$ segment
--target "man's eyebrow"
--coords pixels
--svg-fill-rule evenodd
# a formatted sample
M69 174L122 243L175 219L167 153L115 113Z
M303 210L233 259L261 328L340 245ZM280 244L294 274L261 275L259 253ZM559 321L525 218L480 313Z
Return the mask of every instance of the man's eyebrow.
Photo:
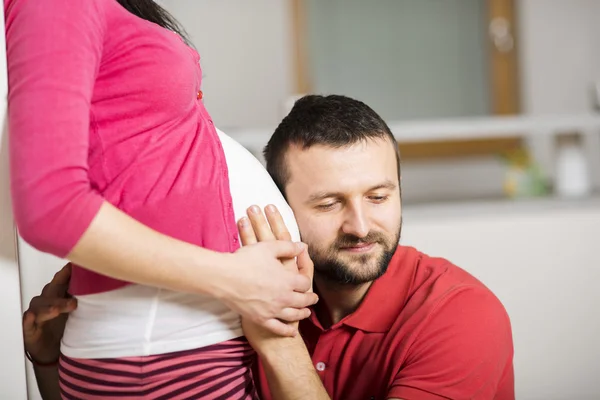
M370 188L367 192L376 191L374 190L382 189L395 190L397 186L398 185L394 182L389 180L386 180L386 181L380 184L374 186Z
M339 192L326 192L320 191L322 192L317 192L309 196L307 202L310 203L322 200L328 198L341 197L343 194Z
M307 203L311 203L319 201L324 199L329 198L343 197L344 194L340 192L329 192L321 191L313 194L308 197ZM367 192L370 192L381 189L396 190L397 184L390 180L386 180L386 181L380 184L374 186L368 189Z

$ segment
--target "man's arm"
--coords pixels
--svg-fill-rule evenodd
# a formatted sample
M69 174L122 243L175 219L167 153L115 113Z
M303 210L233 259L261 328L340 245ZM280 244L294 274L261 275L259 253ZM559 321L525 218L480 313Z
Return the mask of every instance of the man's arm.
M45 400L60 400L62 399L60 391L59 382L58 366L39 367L34 364L34 371L39 391L42 399Z
M277 338L269 343L264 343L257 351L267 379L272 399L283 400L326 400L330 399L316 371L302 338L299 335L293 338Z

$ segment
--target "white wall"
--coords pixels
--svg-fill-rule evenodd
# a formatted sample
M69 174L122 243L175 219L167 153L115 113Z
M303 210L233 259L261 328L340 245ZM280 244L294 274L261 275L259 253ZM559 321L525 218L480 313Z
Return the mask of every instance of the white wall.
M600 55L600 38L597 26L600 8L597 0L521 0L517 2L519 50L521 75L522 105L525 112L539 114L572 112L577 113L591 110L590 91L595 80L600 80L600 73L597 62Z
M206 76L206 88L212 96L207 96L207 103L212 105L212 112L221 117L220 125L253 126L278 122L279 114L273 112L292 92L293 72L291 68L291 13L288 0L268 0L215 2L208 0L164 0L165 5L185 26L201 53ZM523 112L540 114L551 113L577 113L591 110L590 91L594 83L600 81L600 3L595 0L517 0L519 66ZM260 99L265 106L249 107L245 100ZM219 40L214 39L217 31Z
M164 4L183 23L201 53L205 76L206 105L217 123L225 132L230 128L275 127L283 115L282 104L293 92L292 50L289 0L231 0L224 2L204 0L164 0ZM600 78L600 29L596 22L600 13L600 3L595 0L517 0L520 71L524 113L556 113L585 112L591 109L590 92L593 81ZM460 195L475 198L503 195L502 179L505 165L493 156L466 161L460 160L429 164L407 163L404 167L406 201L436 200L441 195L450 199ZM549 175L553 176L553 159L552 142L548 139L531 140L533 152ZM595 134L588 136L588 149L591 157L594 183L600 187L600 137Z
M486 1L472 0L419 1L411 0L377 0L377 7L364 0L304 0L307 16L308 67L313 89L319 92L342 94L361 99L375 109L384 119L392 121L411 119L470 117L488 115L490 111L489 60L487 55L488 29L486 18Z
M293 93L292 52L289 0L230 0L224 3L208 0L163 0L162 2L186 28L200 52L205 75L206 102L220 126L246 127L269 126L279 122L281 102ZM561 113L590 111L590 86L600 78L600 26L597 22L600 15L600 4L595 0L517 0L518 38L523 111L527 113Z
M568 113L580 113L593 111L593 100L592 91L595 83L600 83L600 30L598 22L600 17L600 3L596 0L517 0L519 57L520 63L522 108L524 113L533 114ZM600 187L600 139L597 133L592 132L587 135L587 143L595 185ZM531 144L536 156L551 174L553 158L551 138L536 138Z
M163 0L164 5L182 24L190 35L200 54L204 77L203 86L205 103L215 122L221 128L247 126L271 126L279 122L283 116L283 105L293 90L292 57L289 2L284 0L229 0L225 1L203 0Z
M431 255L444 257L470 272L483 281L503 302L512 320L515 349L516 392L518 400L587 400L600 399L600 381L597 376L600 365L600 295L597 289L600 278L600 254L597 250L600 233L600 197L586 202L561 203L554 200L517 203L467 204L442 207L407 207L404 211L404 227L402 243L414 246Z
M0 35L0 150L0 290L2 302L0 309L0 320L3 324L2 335L0 342L0 352L2 359L0 366L0 397L7 399L26 399L25 382L25 371L21 324L21 303L18 265L17 260L15 237L9 191L7 133L5 128L7 107L7 82L5 40L4 35ZM0 32L4 32L4 8L0 12Z

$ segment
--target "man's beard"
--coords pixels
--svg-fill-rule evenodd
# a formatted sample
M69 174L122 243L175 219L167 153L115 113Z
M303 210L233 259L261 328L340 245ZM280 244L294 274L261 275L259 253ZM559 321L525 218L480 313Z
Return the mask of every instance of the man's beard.
M309 254L314 264L315 274L330 283L345 286L356 286L376 280L386 272L389 264L397 248L401 234L402 222L397 233L392 239L382 233L373 231L363 238L359 238L353 235L340 235L330 247L324 250L309 245ZM375 243L378 247L382 247L381 253L377 255L371 254L363 254L347 255L352 258L347 262L339 253L341 248L355 246L359 244L370 244Z

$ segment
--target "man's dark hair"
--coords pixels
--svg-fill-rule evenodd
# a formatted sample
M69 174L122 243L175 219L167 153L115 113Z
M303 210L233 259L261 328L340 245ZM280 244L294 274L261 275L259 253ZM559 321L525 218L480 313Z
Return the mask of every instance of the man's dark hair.
M295 145L305 149L315 145L322 145L337 148L348 146L361 142L374 139L388 139L395 148L398 164L398 170L400 174L400 157L398 145L390 129L381 117L372 109L363 102L341 95L308 95L297 100L290 112L282 121L276 129L264 150L267 170L280 190L285 195L285 186L289 178L289 171L285 161L286 153L290 146Z

